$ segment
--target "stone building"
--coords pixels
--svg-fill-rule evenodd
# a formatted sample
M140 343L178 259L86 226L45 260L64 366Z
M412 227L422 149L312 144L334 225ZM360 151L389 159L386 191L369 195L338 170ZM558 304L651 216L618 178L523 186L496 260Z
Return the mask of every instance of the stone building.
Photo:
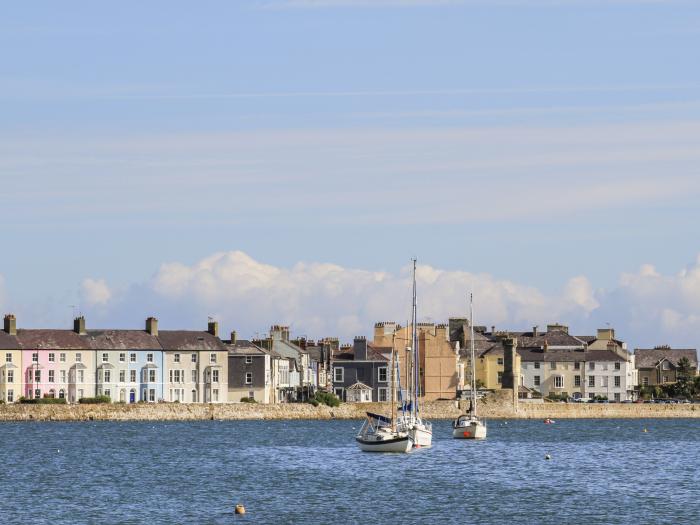
M664 384L673 383L677 381L679 372L679 361L685 357L689 362L691 366L690 375L696 376L698 368L697 349L676 349L666 346L658 346L651 349L635 349L636 366L638 373L640 386L652 386Z
M419 372L421 396L424 400L452 399L456 397L459 379L458 374L458 365L459 359L458 346L450 341L448 337L448 326L444 324L424 323L417 323L416 327L418 339L419 359ZM394 348L398 352L402 386L407 384L407 366L410 362L412 352L408 351L411 345L412 330L411 326L402 327L393 322L375 323L373 345L381 347Z

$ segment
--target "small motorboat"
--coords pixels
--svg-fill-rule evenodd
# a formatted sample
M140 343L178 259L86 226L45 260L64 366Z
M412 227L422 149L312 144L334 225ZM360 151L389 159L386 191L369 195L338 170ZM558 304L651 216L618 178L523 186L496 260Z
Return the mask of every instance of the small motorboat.
M549 418L547 418L544 420L544 424L554 424L555 422L555 421Z

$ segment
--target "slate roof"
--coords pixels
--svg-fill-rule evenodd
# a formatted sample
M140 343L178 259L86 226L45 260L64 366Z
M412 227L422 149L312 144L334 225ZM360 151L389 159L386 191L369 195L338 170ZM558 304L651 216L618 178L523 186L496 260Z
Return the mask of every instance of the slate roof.
M161 350L162 348L160 343L156 337L143 330L93 330L91 328L83 338L87 341L90 348L96 350Z
M11 336L6 332L0 329L0 350L15 350L21 348L20 344L16 336Z
M85 350L90 349L89 342L84 337L79 335L74 330L48 329L17 329L17 339L22 348L32 350L40 350L44 349L49 350Z
M391 358L391 353L392 349L391 346L383 346L375 345L372 343L367 343L367 360L372 361L378 361L389 362ZM333 359L337 361L354 361L354 349L351 347L346 349L341 353L334 354Z
M576 362L605 361L610 362L619 361L624 362L625 358L610 350L554 350L548 349L546 352L541 349L527 348L518 348L517 351L523 362L532 362L536 361L545 362Z
M169 330L159 330L157 338L164 350L199 351L199 350L210 351L228 351L227 347L220 339L205 331Z
M656 348L654 349L635 349L635 362L636 368L654 368L664 359L668 360L675 368L682 357L688 358L694 368L698 367L697 352L695 349L682 349Z
M562 331L549 331L551 332L539 333L536 337L530 332L512 333L513 338L517 336L518 348L541 348L546 342L548 346L565 347L576 347L583 348L586 344L586 342Z
M230 344L230 341L225 343L228 349L229 355L240 355L244 356L253 355L265 355L268 353L266 351L254 344L248 340L237 340L235 344Z

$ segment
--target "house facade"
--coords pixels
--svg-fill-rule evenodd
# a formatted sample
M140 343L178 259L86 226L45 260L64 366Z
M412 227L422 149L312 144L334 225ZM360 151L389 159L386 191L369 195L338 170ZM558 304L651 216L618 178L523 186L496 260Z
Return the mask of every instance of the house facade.
M21 367L23 384L22 395L27 398L35 398L48 397L65 398L70 402L75 402L84 397L93 397L95 393L95 354L84 337L85 320L82 316L75 319L73 330L48 329L17 329L17 339L22 349Z
M164 354L157 337L157 325L150 322L153 318L146 321L146 330L83 329L83 334L95 354L96 395L108 396L114 402L128 403L147 402L154 403L164 399L163 386Z
M16 320L13 314L9 314L4 317L4 324L3 329L0 333L0 401L7 403L11 403L16 402L23 393L22 368L22 354L21 347L16 336Z
M638 374L640 386L653 386L677 382L679 373L679 362L682 358L686 358L689 362L691 366L690 375L697 375L698 367L697 349L674 349L667 345L655 347L651 349L635 349L636 367Z
M182 330L157 330L157 338L163 350L164 362L164 400L172 402L195 403L224 403L228 401L228 348L219 338L217 321L209 321L206 331Z
M272 372L272 362L270 353L255 345L247 340L237 340L235 333L232 333L231 340L227 342L228 352L228 402L239 402L246 398L251 399L257 402L267 404L275 401L275 393L273 389Z
M532 332L519 334L517 351L521 359L521 383L524 387L538 392L545 396L554 395L573 398L592 399L596 397L602 397L612 401L630 401L636 399L636 373L634 369L634 356L630 355L620 343L611 341L606 334L598 334L602 337L578 337L568 334L568 328L562 325L550 325L545 333L540 333L535 326Z
M343 348L332 359L333 392L341 401L356 402L378 402L391 401L391 372L390 367L391 347L382 347L372 344L368 344L366 337L355 337L352 348Z

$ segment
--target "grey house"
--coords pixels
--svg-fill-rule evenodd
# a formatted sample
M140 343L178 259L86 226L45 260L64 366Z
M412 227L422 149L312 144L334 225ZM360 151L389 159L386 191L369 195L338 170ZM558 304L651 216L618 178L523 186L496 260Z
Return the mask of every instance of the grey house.
M244 398L251 399L259 403L268 403L272 402L271 358L270 353L247 340L238 340L233 332L230 341L225 341L228 351L228 402L239 402Z
M368 344L365 337L355 337L353 347L346 349L341 353L335 355L332 361L332 377L333 391L342 401L366 402L389 401L391 396L390 385L391 373L390 369L391 347L381 347Z

